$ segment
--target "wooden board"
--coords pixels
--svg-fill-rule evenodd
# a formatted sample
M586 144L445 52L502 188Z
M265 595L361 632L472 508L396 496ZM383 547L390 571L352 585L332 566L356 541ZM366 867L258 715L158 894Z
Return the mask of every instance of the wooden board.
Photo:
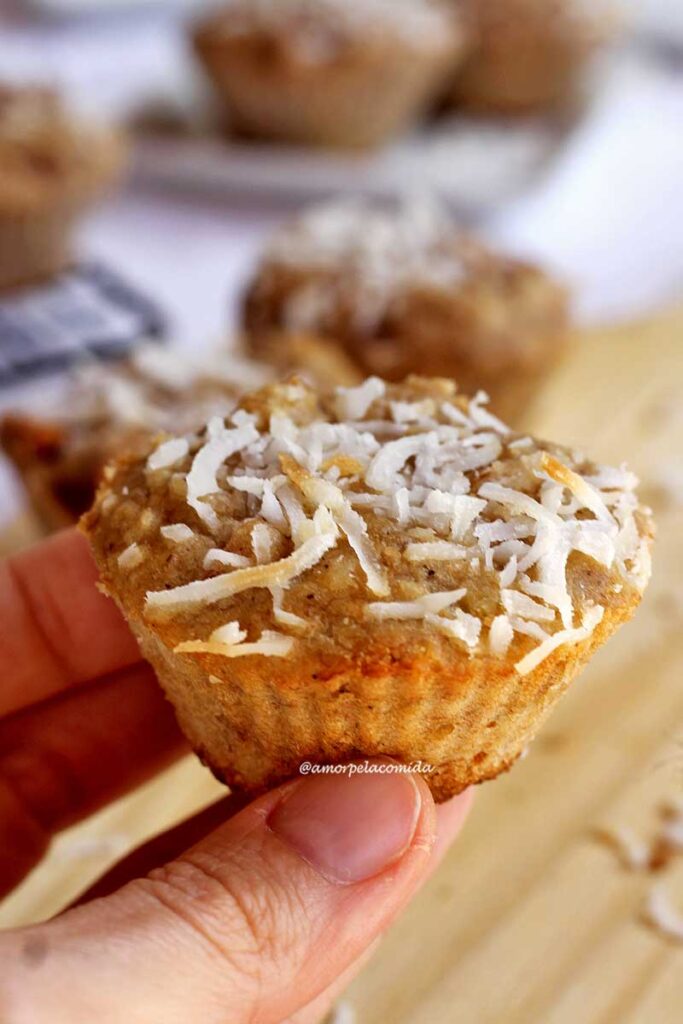
M596 825L629 825L645 833L654 825L656 804L666 797L683 796L683 592L679 578L683 563L683 310L649 322L585 334L549 386L529 426L542 435L580 446L606 462L627 459L640 475L659 524L654 579L636 619L602 650L556 711L527 758L507 776L481 788L469 826L439 872L388 935L373 960L348 992L360 1024L677 1024L683 1020L683 948L669 944L639 921L640 908L652 878L620 870L612 852L596 842L592 832ZM190 759L56 842L49 858L1 908L2 926L39 919L55 912L127 848L214 798L221 789L195 761ZM683 912L683 857L665 882ZM679 460L676 476L670 474L674 457Z

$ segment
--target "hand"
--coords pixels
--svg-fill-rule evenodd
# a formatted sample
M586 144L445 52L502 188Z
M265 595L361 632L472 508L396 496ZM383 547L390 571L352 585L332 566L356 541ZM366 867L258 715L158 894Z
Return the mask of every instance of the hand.
M5 1024L185 1024L316 1023L361 964L392 919L425 879L460 828L470 801L467 794L436 809L424 781L400 774L301 777L247 806L233 795L134 852L86 894L85 901L49 922L0 935L0 1019ZM85 543L75 531L67 531L0 565L0 891L8 891L42 858L53 835L144 781L187 750L171 711L114 604L95 591L96 572Z

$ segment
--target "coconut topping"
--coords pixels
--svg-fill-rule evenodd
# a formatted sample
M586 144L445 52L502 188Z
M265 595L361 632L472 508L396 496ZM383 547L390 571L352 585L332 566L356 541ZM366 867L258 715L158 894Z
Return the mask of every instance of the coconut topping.
M458 558L466 558L468 549L448 541L439 540L437 541L407 544L403 554L407 560L413 562L448 561Z
M240 554L215 548L211 548L205 555L203 566L207 570L213 568L216 564L227 566L234 568L244 568L252 564L249 558Z
M594 465L575 453L533 443L520 446L505 426L486 414L482 395L471 401L456 396L454 384L433 381L433 399L411 403L394 399L407 388L390 388L372 378L355 389L341 389L317 411L309 412L314 393L297 384L280 386L266 416L240 410L225 419L213 418L201 434L187 437L188 455L166 472L170 481L185 476L188 514L197 513L196 532L216 538L221 528L220 509L231 493L239 499L251 524L252 560L212 544L204 559L206 576L173 588L147 592L145 614L153 619L201 604L215 604L254 587L272 593L274 622L300 636L310 623L282 606L288 587L343 543L355 556L367 595L367 618L375 622L412 621L460 644L468 651L503 659L518 638L522 646L515 670L522 676L531 672L556 650L586 641L604 618L605 609L573 592L568 581L568 562L579 554L614 574L618 586L644 587L648 574L647 527L641 527L633 474ZM456 563L466 584L468 573L486 573L492 581L493 605L480 615L467 603L468 587L430 593L428 567ZM400 593L381 557L376 540L389 531L406 563L425 567L421 593ZM181 648L184 653L216 652L226 640L213 636ZM282 642L264 634L261 653L281 652ZM169 441L163 441L147 464L163 464ZM164 536L174 540L178 524L163 527Z
M283 586L274 586L270 588L273 601L273 612L275 620L278 624L294 629L296 632L307 631L310 625L305 619L283 608L284 592Z
M310 525L313 532L291 555L275 563L249 567L206 580L197 581L169 590L148 593L146 604L148 612L160 611L177 608L197 603L212 604L254 587L282 586L298 576L317 563L335 544L339 534L328 510L321 506L315 514Z
M429 614L435 615L460 601L466 595L466 588L450 592L426 594L411 602L397 602L373 603L368 606L368 615L378 619L423 619Z
M505 656L514 638L514 631L510 620L507 615L499 615L494 618L491 624L489 632L489 648L492 655L501 658Z
M126 570L133 569L142 563L144 559L144 554L142 548L137 543L133 542L120 553L117 560L120 568Z
M152 471L171 467L183 459L189 450L189 445L186 438L172 439L160 445L149 457L147 463L147 468Z
M664 937L678 944L683 944L683 915L674 906L667 891L661 886L654 886L650 892L643 908L643 918L647 924Z
M263 268L267 273L269 265L288 268L304 275L304 284L293 287L284 312L285 326L293 331L326 333L334 328L342 309L356 332L372 334L395 304L407 293L422 288L450 293L479 272L487 257L483 248L458 230L448 212L431 200L408 201L399 207L385 208L353 200L315 206L277 231L265 253ZM495 419L487 410L474 406L472 419L486 417L492 427ZM398 409L397 420L421 415L418 409ZM370 385L369 380L356 400L362 401Z
M222 11L218 30L229 36L243 35L256 31L277 32L299 59L311 64L322 63L334 58L342 42L366 32L388 33L415 48L441 46L445 33L452 29L454 20L448 8L438 0L302 0L228 0Z
M573 629L560 630L551 636L547 636L537 647L518 662L515 667L521 676L527 675L546 659L554 650L563 645L578 643L588 638L602 619L604 615L604 607L596 606L586 611L581 626ZM513 626L518 620L514 619L510 621Z
M207 419L215 411L225 412L235 406L241 394L252 388L262 386L270 379L270 372L261 366L227 353L218 356L214 353L187 355L150 340L140 345L128 359L114 365L93 360L79 366L70 383L67 401L60 403L59 416L67 421L90 421L94 427L104 422L113 426L174 432L186 430ZM174 453L179 452L182 439L175 439L161 452L157 451L149 469L163 468Z
M192 529L183 523L165 525L160 527L160 532L163 537L173 543L182 543L186 541L191 540L194 536Z
M246 631L240 629L238 623L231 622L213 631L208 641L186 641L179 644L174 648L174 653L211 654L232 658L259 654L267 656L284 657L289 653L294 643L293 639L277 632L264 630L258 640L250 643L245 642L247 636Z

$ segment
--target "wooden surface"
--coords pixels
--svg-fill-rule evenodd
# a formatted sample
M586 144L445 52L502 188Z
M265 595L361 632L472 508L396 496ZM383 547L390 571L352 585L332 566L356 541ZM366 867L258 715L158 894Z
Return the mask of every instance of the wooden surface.
M627 461L640 475L659 524L654 579L636 619L602 650L560 705L526 759L507 776L480 789L470 824L435 878L403 916L348 995L361 1024L678 1024L683 1020L683 947L672 945L640 923L640 909L653 877L620 869L612 851L594 840L593 830L600 825L629 825L646 835L654 827L658 802L683 793L683 492L683 310L650 322L586 334L578 341L574 354L551 382L529 426L541 435L584 448L603 461ZM221 789L193 759L59 839L46 863L0 908L2 926L34 920L53 914L124 850L214 798ZM683 856L665 876L666 885L683 914Z

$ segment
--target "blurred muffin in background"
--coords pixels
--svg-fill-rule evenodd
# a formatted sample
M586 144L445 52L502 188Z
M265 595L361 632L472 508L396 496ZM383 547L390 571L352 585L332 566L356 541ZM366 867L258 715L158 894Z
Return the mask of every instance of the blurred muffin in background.
M130 358L116 364L96 363L83 365L71 375L66 396L49 411L37 416L21 412L7 413L0 422L0 446L17 468L36 516L48 531L72 524L90 507L104 467L109 459L125 450L136 451L157 433L168 430L182 432L198 425L214 414L225 415L232 410L245 390L262 385L273 376L271 369L238 359L229 354L200 361L195 354L192 359L151 342L141 346Z
M339 348L321 338L293 335L280 344L272 366L242 358L227 350L190 356L152 342L143 343L129 358L116 363L89 362L74 370L68 382L65 395L41 413L9 412L0 421L0 447L17 469L36 517L47 532L75 523L91 505L104 467L110 459L126 451L136 452L160 431L183 433L200 425L213 415L228 415L245 392L295 370L311 384L326 388L356 384L362 376Z
M572 99L588 59L611 34L614 20L604 0L588 3L584 0L457 0L456 6L464 13L473 41L466 59L457 72L452 93L453 103L472 109L500 113L522 113L549 109Z
M110 130L81 123L65 110L56 94L48 89L0 85L0 290L42 279L62 270L68 264L71 231L80 214L112 184L122 171L125 151L122 139Z
M525 411L537 389L563 352L568 326L568 299L565 290L540 268L496 253L460 231L444 210L424 203L389 209L358 203L342 202L313 208L281 228L271 240L245 296L243 313L246 344L250 353L269 360L292 333L308 333L336 342L360 372L399 382L410 373L454 378L465 393L487 390L496 414L514 421Z
M265 339L263 350L259 354L259 358L274 368L277 374L281 376L294 372L324 390L340 386L346 387L358 385L363 381L363 372L336 341L313 334L294 332ZM249 350L249 339L242 339L247 357Z
M458 12L443 0L288 0L232 0L196 25L193 36L195 50L236 130L262 138L331 147L371 147L395 136L428 108L447 85L452 70L464 52L464 33Z

